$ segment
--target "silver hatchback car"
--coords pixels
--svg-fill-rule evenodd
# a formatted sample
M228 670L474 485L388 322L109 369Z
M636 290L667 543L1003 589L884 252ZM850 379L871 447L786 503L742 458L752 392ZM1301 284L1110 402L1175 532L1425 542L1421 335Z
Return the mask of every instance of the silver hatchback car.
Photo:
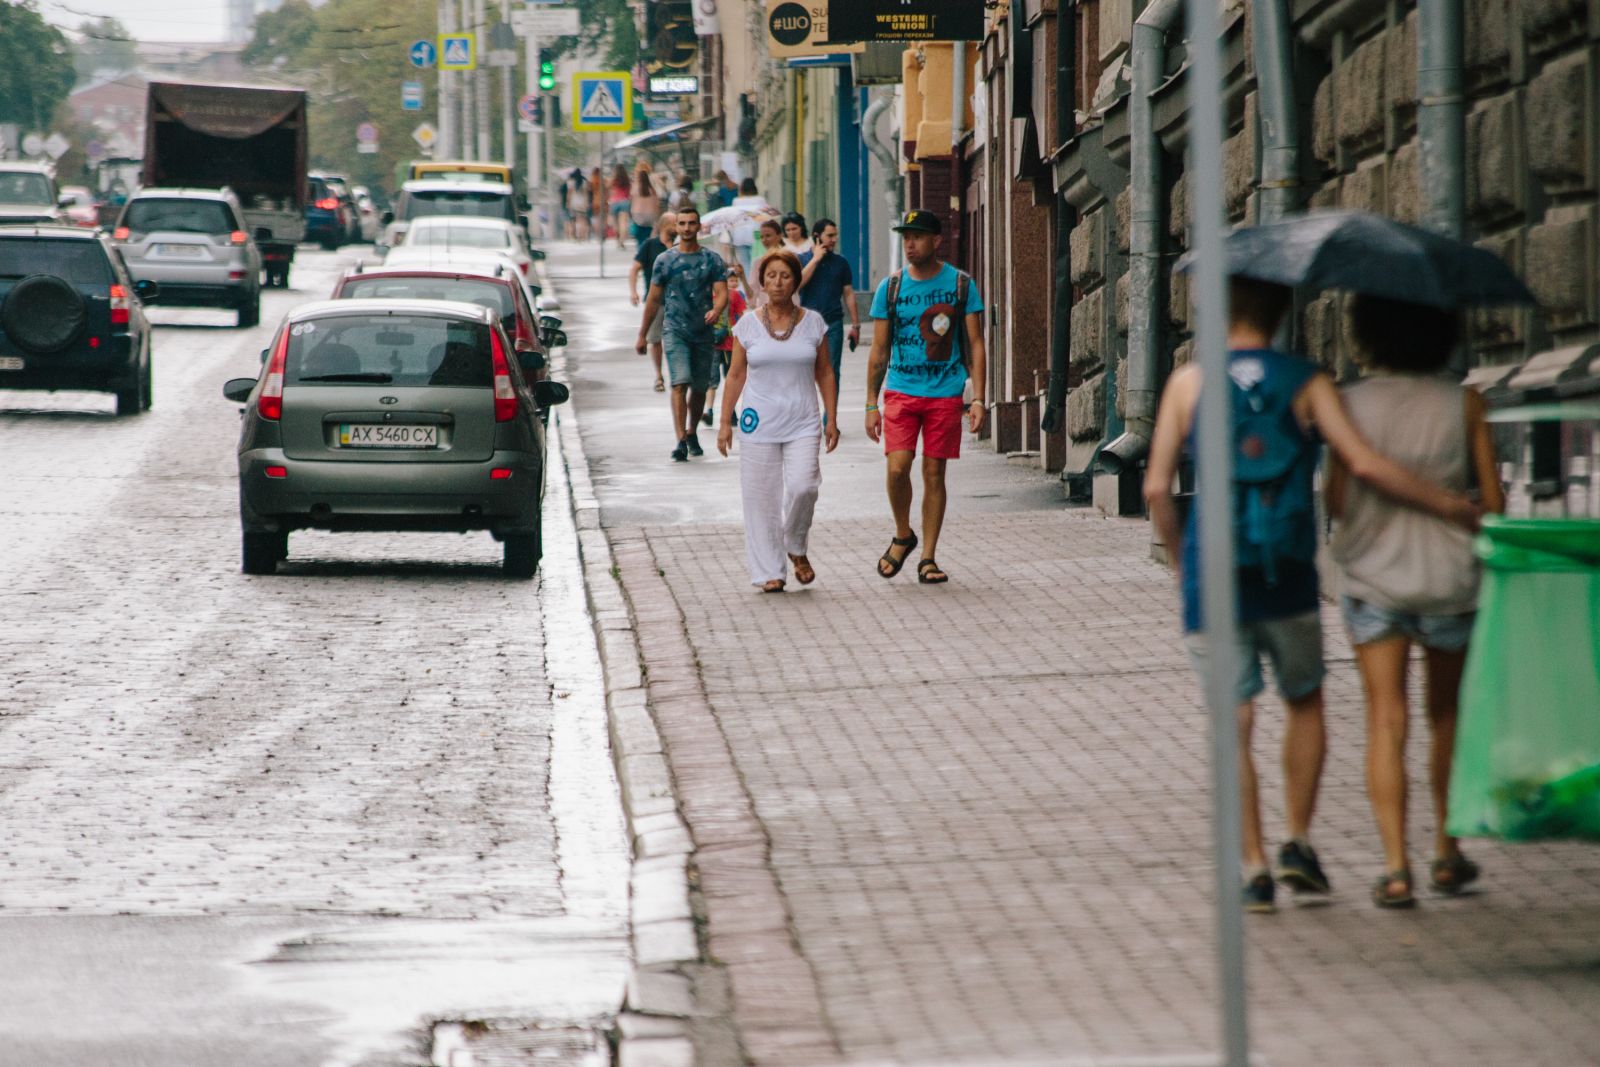
M542 555L541 507L545 482L545 431L539 412L568 399L566 386L527 374L493 310L464 302L403 299L348 299L304 304L285 319L267 351L260 377L230 380L222 390L229 400L246 404L238 450L243 571L269 575L288 554L288 534L297 529L388 531L488 531L503 544L504 571L509 577L532 578Z
M245 227L242 208L229 190L147 188L130 197L120 216L113 236L134 279L156 281L160 287L159 303L164 305L214 307L237 310L239 327L253 327L259 323L262 260L257 244Z

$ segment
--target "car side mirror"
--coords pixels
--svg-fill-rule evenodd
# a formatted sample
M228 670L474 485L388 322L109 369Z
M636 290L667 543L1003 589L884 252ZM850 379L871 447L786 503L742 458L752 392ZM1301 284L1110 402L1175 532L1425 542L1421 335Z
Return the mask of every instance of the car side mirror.
M394 222L395 216L393 212L385 210L380 217L380 218L383 225L388 225Z
M545 329L559 329L562 324L562 319L556 316L545 314L539 316L539 325Z
M256 384L256 378L233 378L224 383L223 390L224 398L236 403L246 403Z
M68 209L75 205L72 197L68 196L60 196L57 201L58 208L63 209Z
M529 255L532 260L537 262L546 260L547 256L546 251L539 249L529 249Z
M141 279L134 282L134 290L137 297L143 302L153 301L159 296L160 290L159 284L149 279Z
M566 346L568 342L567 336L561 329L547 329L541 334L546 350Z
M263 364L269 359L270 353L270 348L263 348L260 352L260 360Z
M519 366L524 373L532 375L546 367L546 361L543 353L527 340L518 340L514 346Z
M538 406L546 408L556 406L567 402L570 394L568 388L565 384L550 380L542 380L534 383L534 396Z

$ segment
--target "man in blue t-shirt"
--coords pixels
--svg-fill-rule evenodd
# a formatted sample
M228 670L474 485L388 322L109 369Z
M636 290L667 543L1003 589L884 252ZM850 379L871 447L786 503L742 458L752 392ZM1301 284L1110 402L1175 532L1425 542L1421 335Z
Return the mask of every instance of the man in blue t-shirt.
M876 569L884 579L896 576L919 541L909 522L913 491L910 474L919 436L923 446L923 552L917 566L918 582L935 585L948 581L948 576L934 557L946 507L945 470L948 459L959 458L963 411L974 434L983 425L986 352L982 329L983 302L971 278L938 258L942 223L931 211L911 210L894 229L901 237L906 267L877 286L870 313L875 323L868 373L865 428L871 441L883 441L887 459L887 490L896 525L895 535ZM973 385L973 398L965 403L962 397L969 379Z
M826 337L834 374L836 393L839 386L844 336L843 320L847 312L851 323L849 337L852 350L859 341L860 326L853 285L853 274L849 262L837 252L839 232L835 222L826 218L815 221L812 230L813 249L799 256L803 268L798 295L801 306L820 312L827 327Z

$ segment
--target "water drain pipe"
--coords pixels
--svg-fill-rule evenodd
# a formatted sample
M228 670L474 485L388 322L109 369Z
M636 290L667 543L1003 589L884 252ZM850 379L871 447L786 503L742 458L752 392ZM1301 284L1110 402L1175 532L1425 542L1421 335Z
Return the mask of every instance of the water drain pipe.
M1420 176L1423 192L1425 225L1433 231L1459 239L1464 231L1465 207L1465 115L1462 6L1458 0L1418 0L1418 133Z
M1167 34L1183 12L1184 0L1151 0L1134 24L1131 45L1132 76L1128 104L1130 142L1130 196L1129 337L1126 381L1119 384L1125 412L1126 432L1102 447L1097 463L1102 470L1116 475L1133 469L1148 452L1153 431L1158 394L1161 301L1160 290L1163 227L1161 145L1154 129L1152 97L1164 75Z
M885 183L885 196L891 226L897 224L904 211L904 187L899 171L897 151L882 140L878 132L879 120L892 104L893 92L875 92L862 116L861 125L863 141L882 169ZM897 269L900 250L898 241L890 237L890 273Z
M1259 0L1253 9L1254 23L1252 28L1261 149L1260 220L1264 222L1282 218L1298 208L1299 123L1293 76L1292 41L1288 0Z
M1055 206L1055 250L1050 371L1041 425L1043 433L1053 433L1065 426L1064 407L1068 386L1073 293L1071 277L1071 236L1076 223L1076 210L1061 191L1057 191ZM1059 152L1076 134L1075 13L1060 4L1055 17L1056 40L1055 149ZM1014 49L1011 61L1017 62L1021 55ZM1014 11L1010 17L1016 18L1021 13Z

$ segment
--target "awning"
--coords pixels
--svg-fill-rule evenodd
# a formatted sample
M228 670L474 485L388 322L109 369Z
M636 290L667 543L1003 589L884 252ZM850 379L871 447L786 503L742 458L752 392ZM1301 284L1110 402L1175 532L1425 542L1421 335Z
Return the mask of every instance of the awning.
M677 123L656 129L645 131L623 138L610 147L612 151L629 148L664 140L680 140L682 135L694 130L706 127L718 121L719 116L709 116L700 119Z

